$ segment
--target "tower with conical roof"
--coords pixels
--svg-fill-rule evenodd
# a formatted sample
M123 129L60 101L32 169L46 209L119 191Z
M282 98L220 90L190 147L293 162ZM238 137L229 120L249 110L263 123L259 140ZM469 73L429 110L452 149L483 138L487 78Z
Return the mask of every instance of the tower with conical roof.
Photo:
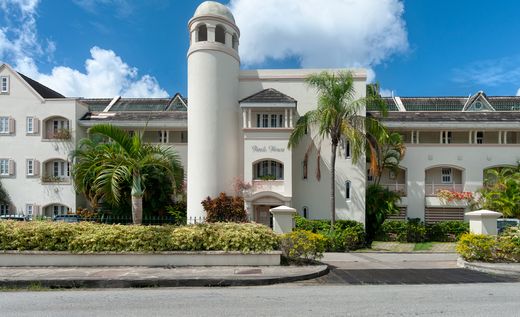
M206 1L198 7L188 25L190 36L190 47L188 53L188 95L189 99L188 114L188 169L187 174L188 192L187 196L188 220L205 216L201 203L208 196L216 196L220 192L232 193L233 179L239 174L238 147L239 134L238 121L238 100L239 70L240 62L238 51L239 30L231 13L228 8L221 4L213 1Z

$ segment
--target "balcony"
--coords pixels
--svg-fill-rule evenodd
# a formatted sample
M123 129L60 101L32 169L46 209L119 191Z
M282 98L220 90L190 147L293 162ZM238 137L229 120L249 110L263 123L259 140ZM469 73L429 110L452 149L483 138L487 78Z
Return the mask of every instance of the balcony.
M462 184L425 184L425 196L430 197L437 197L437 195L438 191L443 190L448 190L454 192L463 192L464 185Z
M252 183L252 193L253 195L260 192L266 192L264 191L274 192L283 195L285 195L285 184L284 180L253 180Z
M71 135L70 124L69 120L63 117L53 117L47 119L43 121L43 127L44 127L42 136L44 140L71 140Z
M403 184L396 183L392 184L380 184L380 186L398 194L401 197L406 197L407 195L406 188L406 184Z

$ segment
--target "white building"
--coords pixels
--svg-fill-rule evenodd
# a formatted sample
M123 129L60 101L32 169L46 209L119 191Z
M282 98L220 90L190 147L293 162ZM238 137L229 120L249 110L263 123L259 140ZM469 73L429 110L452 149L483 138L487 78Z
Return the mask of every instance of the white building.
M3 206L2 211L48 215L83 205L85 201L74 194L66 168L68 153L86 133L88 127L101 122L108 122L131 131L143 131L145 141L172 146L177 150L187 171L189 217L205 216L200 201L223 191L232 194L236 177L252 185L245 197L247 211L255 221L269 224L269 208L281 205L293 206L304 216L315 219L329 219L330 150L326 141L322 143L320 164L321 180L317 181L317 145L312 140L313 130L296 148L288 149L288 138L299 116L316 107L318 94L305 83L306 76L324 70L240 70L239 47L240 32L229 9L220 4L208 1L200 5L189 23L190 47L187 55L189 101L178 94L171 98L126 98L74 99L66 98L3 65L0 69L1 79L7 78L7 90L0 95L0 179L11 196L14 206ZM438 189L449 189L453 191L473 191L482 186L484 169L515 164L520 158L520 97L490 97L479 93L469 97L404 98L394 97L385 99L391 111L384 121L391 130L401 132L408 148L399 173L385 172L382 179L384 185L403 194L401 218L407 217L436 221L442 219L462 219L463 206L441 202L435 195ZM354 165L350 157L348 141L342 145L336 164L336 212L339 219L350 219L364 222L365 189L370 180L364 159ZM357 69L351 70L354 76L357 98L366 96L366 71ZM65 139L59 132L69 130L70 139ZM304 155L310 147L312 151L307 161Z

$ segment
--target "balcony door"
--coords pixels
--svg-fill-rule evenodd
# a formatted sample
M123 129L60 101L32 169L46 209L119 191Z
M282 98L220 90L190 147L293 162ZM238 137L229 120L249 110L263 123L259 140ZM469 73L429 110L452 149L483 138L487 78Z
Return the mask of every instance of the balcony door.
M262 205L256 205L255 208L255 221L258 223L265 225L269 227L272 227L272 222L271 218L270 209L275 207L276 206Z

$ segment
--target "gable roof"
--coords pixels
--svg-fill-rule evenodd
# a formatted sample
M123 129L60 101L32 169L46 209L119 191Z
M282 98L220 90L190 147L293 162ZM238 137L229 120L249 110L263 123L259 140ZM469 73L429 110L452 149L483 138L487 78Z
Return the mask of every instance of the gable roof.
M245 102L250 103L296 103L296 100L293 98L284 94L277 90L272 88L268 88L258 92L254 94L239 101L241 103Z
M151 111L155 112L162 111L187 111L186 103L188 101L178 93L174 97L170 98L119 98L110 108L109 112L135 112L142 111L147 112ZM86 104L91 112L102 112L113 100L113 98L83 98L79 100Z
M482 91L480 91L475 94L474 95L469 97L462 111L472 111L472 107L477 100L482 100L485 105L485 108L488 110L495 111L494 107L491 105L488 99L486 94Z
M22 78L25 81L42 97L46 99L61 98L65 98L65 96L38 82L30 78L19 72L17 72Z

